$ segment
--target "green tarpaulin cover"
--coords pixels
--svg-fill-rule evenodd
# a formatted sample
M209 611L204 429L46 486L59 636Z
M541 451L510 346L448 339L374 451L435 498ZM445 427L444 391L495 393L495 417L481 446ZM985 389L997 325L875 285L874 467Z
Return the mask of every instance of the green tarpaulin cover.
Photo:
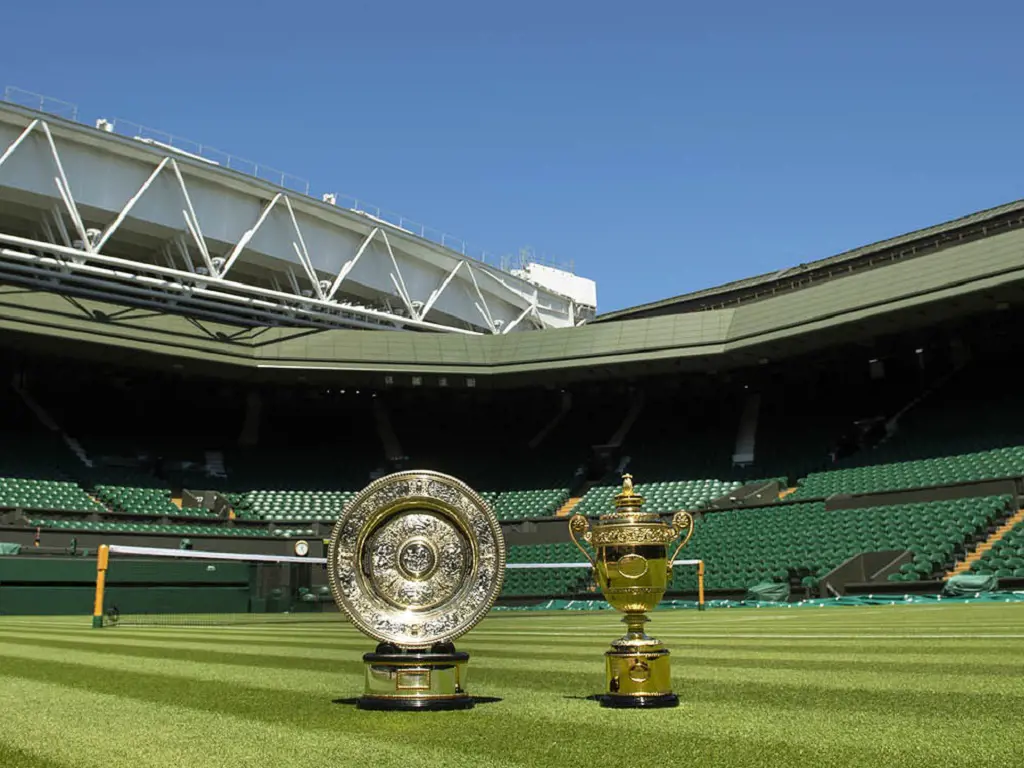
M7 555L18 555L21 550L21 545L16 543L10 543L0 542L0 556Z
M962 574L953 577L948 580L943 589L943 595L960 596L991 592L996 591L998 580L994 575Z
M993 602L1024 602L1024 590L981 592L955 596L931 595L910 595L892 594L809 599L795 602L767 602L756 600L710 600L705 603L706 609L735 608L821 608L867 605L883 605L902 604L906 605L943 603L947 604ZM494 611L547 611L570 610L582 611L611 610L611 606L602 600L575 600L553 599L530 605L506 606L495 606ZM698 609L698 602L693 600L667 599L659 603L658 610Z
M788 584L782 584L771 582L761 582L749 588L744 599L770 603L786 601L790 594L790 588Z

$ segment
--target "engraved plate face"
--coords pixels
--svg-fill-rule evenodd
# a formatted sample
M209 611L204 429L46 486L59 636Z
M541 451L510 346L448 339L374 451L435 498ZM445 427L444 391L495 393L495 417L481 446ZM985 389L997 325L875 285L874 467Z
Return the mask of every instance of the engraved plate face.
M461 587L463 578L472 564L472 544L457 526L442 516L425 510L414 509L396 514L379 525L367 539L363 552L363 569L379 594L399 610L413 607L422 611L452 599Z
M350 502L336 524L329 543L328 566L331 589L338 606L359 629L376 640L410 648L423 648L439 642L448 642L468 631L485 615L500 592L505 569L505 546L499 523L486 503L460 480L437 472L400 472L375 481Z

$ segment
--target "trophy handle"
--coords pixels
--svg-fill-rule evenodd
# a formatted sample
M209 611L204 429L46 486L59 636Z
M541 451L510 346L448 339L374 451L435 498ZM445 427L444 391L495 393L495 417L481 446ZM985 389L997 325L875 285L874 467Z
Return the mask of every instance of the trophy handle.
M578 514L574 514L569 522L569 529L571 538L573 542L584 555L591 566L596 568L595 561L582 545L578 539L576 534L582 534L582 537L585 541L590 542L592 535L590 528L589 522L585 516Z
M671 573L675 559L684 546L687 544L693 534L694 528L694 521L692 516L689 512L683 511L679 511L674 514L672 521L672 526L678 535L682 530L685 524L686 528L686 534L677 546L667 564L668 570Z

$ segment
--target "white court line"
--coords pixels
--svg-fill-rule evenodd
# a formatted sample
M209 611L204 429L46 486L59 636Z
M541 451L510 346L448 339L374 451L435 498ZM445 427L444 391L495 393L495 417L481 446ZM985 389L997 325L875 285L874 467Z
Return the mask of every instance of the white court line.
M684 639L848 639L856 640L865 639L929 639L936 640L959 639L1024 639L1024 633L982 633L932 634L894 633L890 634L874 633L849 633L795 634L767 633L709 633L700 631L681 633L677 631L652 630L653 634L660 637ZM553 637L580 637L574 632L536 632L527 630L506 632L500 632L483 630L470 633L470 637L496 636L509 637L529 635ZM593 630L593 626L579 629Z

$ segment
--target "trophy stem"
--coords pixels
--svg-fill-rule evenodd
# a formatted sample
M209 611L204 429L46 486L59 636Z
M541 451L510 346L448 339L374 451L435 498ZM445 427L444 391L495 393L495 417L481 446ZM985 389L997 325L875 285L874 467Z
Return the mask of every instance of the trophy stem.
M643 626L651 620L643 613L626 613L621 621L627 625L627 636L631 639L642 639L645 635Z

